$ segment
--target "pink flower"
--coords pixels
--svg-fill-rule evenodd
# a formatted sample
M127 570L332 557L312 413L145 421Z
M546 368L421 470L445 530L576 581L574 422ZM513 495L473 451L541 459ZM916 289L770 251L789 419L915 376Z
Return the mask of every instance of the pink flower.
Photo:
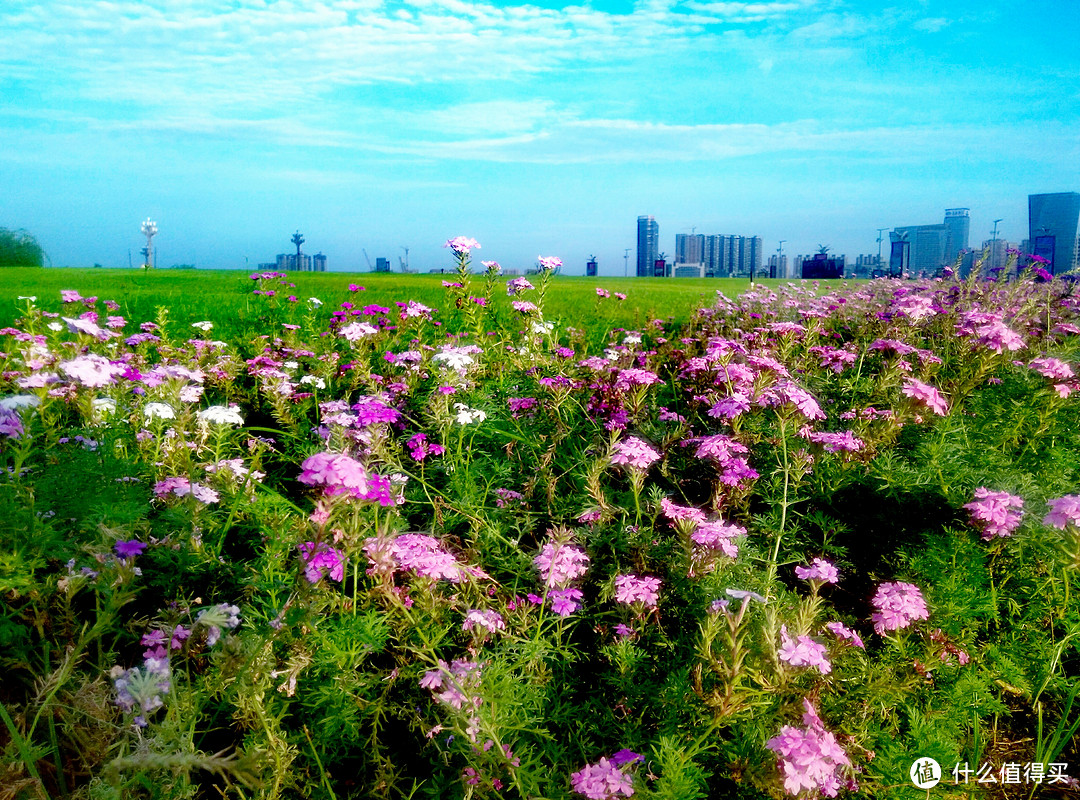
M831 665L827 658L825 646L805 635L792 639L787 632L786 625L781 625L781 647L778 653L779 659L792 666L816 666L821 674L828 674L831 670Z
M837 583L839 579L839 573L835 566L829 562L821 558L815 558L809 567L795 566L795 573L797 577L803 580L814 581L825 583Z
M1074 372L1070 365L1056 358L1036 358L1029 362L1028 366L1047 378L1057 380L1063 380L1069 378L1074 377Z
M850 641L855 646L865 649L865 645L861 638L857 633L840 622L834 621L826 624L826 628L836 635L838 639Z
M908 627L915 621L928 619L929 615L926 603L919 589L912 584L903 582L887 582L880 585L871 601L877 610L871 617L874 623L875 631L879 634Z
M541 272L553 271L564 265L560 258L554 257L548 257L538 256L539 267Z
M1022 512L1010 509L1023 509L1023 498L1011 495L1006 492L994 492L982 486L975 490L974 501L963 506L971 512L972 523L982 529L982 538L987 541L995 537L1009 537L1020 524Z
M706 519L706 514L699 509L691 507L685 507L674 504L666 496L660 500L661 513L673 522L686 521L693 523L703 523Z
M187 477L170 477L156 483L153 488L155 494L160 500L170 494L181 497L191 495L204 504L219 502L220 496L216 491L200 484L191 482Z
M740 526L726 523L721 520L710 522L702 522L690 535L690 539L695 544L708 551L721 550L727 557L736 558L738 554L738 548L733 539L744 537L747 533L746 529Z
M590 800L616 800L619 796L630 797L634 794L632 778L620 770L619 766L606 758L601 758L598 763L586 766L581 770L571 775L572 789Z
M546 543L539 554L532 560L539 572L546 588L562 587L586 573L590 559L583 550L572 544L553 540Z
M905 378L902 390L903 394L925 405L937 415L944 416L948 414L948 405L946 401L936 388L930 385L911 378Z
M103 356L91 353L60 364L60 369L70 378L87 387L98 388L112 384L114 380L127 370L126 366L119 364L114 364Z
M506 624L502 617L498 612L491 610L470 609L466 613L464 622L462 628L463 631L469 631L476 627L480 627L492 633L506 629Z
M369 474L359 462L346 455L323 452L311 456L302 463L302 471L297 480L311 486L324 486L326 495L348 494L357 499L378 501L382 506L391 506L397 503L389 482L386 478L373 473Z
M615 580L615 598L618 602L630 605L641 603L645 608L652 609L656 608L658 601L658 592L661 585L661 579L653 577L639 577L632 574L618 575Z
M840 778L842 767L850 767L851 763L831 732L825 730L824 725L810 702L804 699L805 714L803 718L805 729L785 725L779 734L768 741L765 746L779 755L779 768L784 776L784 787L789 794L797 795L805 791L820 793L829 797L836 797L842 785Z
M644 441L636 437L630 437L622 441L616 443L611 460L613 464L629 466L633 468L644 470L661 458L660 454Z
M443 246L450 248L456 253L467 255L471 249L481 249L481 245L474 239L463 236L457 236L447 241Z
M1068 523L1080 528L1080 495L1068 495L1047 501L1051 509L1044 518L1043 523L1063 531Z

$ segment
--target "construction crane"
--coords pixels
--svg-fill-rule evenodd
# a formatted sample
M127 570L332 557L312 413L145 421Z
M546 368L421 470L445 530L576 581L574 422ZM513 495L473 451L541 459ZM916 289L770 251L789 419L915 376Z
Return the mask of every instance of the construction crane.
M374 271L374 268L367 253L366 254L366 249L362 248L363 254L370 270Z

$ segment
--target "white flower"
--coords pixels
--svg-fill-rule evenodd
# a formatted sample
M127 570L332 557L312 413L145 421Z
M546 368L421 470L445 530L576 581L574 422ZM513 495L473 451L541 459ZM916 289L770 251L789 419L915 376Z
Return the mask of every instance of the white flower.
M377 334L379 329L369 323L358 321L341 328L339 334L348 341L356 341L365 336Z
M306 375L301 378L299 382L302 384L314 385L316 389L325 389L326 385L324 380L316 376Z
M625 345L637 344L641 343L642 339L641 334L635 331L630 331L624 338L622 343Z
M175 418L175 412L172 407L166 404L157 402L151 402L146 405L143 410L144 416L148 419L152 419L156 418L166 420Z
M472 356L460 349L456 348L452 348L443 352L437 353L432 357L432 361L444 365L448 368L454 370L463 370L475 362Z
M18 296L17 299L20 300L29 300L31 303L36 302L37 298L36 296Z
M191 327L196 328L202 331L207 332L211 330L214 327L212 321L200 321L200 322L191 323Z
M54 321L49 323L48 323L47 327L54 332L58 332L64 330L64 326L60 323Z
M233 406L211 406L197 413L198 420L208 423L228 425L242 425L244 421L237 407Z
M111 398L95 398L92 402L92 407L95 417L102 417L111 416L117 410L117 404L115 400Z
M299 363L295 361L289 361L284 362L282 366L286 369L291 370L295 370L299 368Z
M200 400L204 391L203 386L193 385L188 385L181 388L179 394L179 398L182 402L189 403L195 403Z
M7 410L17 410L29 407L35 407L40 405L40 399L35 395L30 395L16 395L0 398L0 408Z
M531 329L533 333L545 335L550 333L554 327L554 323L550 322L544 322L534 321L531 325Z
M320 307L324 302L315 297L309 297L308 302L314 307Z
M457 422L464 425L470 424L475 421L480 422L484 421L487 415L484 411L470 408L462 403L455 403L454 406L457 410L456 419Z

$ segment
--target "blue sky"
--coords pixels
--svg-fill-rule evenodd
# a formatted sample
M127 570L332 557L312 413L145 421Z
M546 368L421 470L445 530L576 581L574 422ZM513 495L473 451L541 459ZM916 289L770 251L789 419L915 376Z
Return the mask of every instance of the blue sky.
M639 213L657 217L663 250L673 255L676 232L761 235L765 252L808 253L823 243L850 256L876 251L876 228L940 222L946 207L971 207L973 245L988 237L997 217L1002 238L1026 238L1027 193L1080 190L1080 12L1073 0L902 2L654 0L579 4L473 2L466 0L300 2L263 0L73 0L66 2L3 0L0 17L0 226L31 230L57 266L127 266L129 248L138 264L139 223L149 215L159 223L159 265L196 262L200 267L252 267L290 249L290 234L303 231L306 251L327 253L331 269L367 269L363 254L397 260L408 246L413 268L449 266L444 240L463 234L481 241L479 257L527 268L538 254L562 256L569 273L582 273L589 254L599 256L601 274L621 275Z

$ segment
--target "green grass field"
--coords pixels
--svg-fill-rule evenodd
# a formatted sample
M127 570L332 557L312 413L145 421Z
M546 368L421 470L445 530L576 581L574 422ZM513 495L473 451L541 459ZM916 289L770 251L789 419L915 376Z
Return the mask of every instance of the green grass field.
M219 326L219 335L245 334L265 324L268 301L251 293L255 286L248 272L227 270L160 270L148 272L121 269L7 268L0 270L0 325L11 325L25 306L15 298L32 294L45 310L58 310L61 290L69 289L119 303L119 313L133 323L154 319L160 306L168 309L170 319L179 325L210 319ZM713 303L718 290L733 298L750 287L747 279L672 279L554 277L544 312L547 319L591 331L595 326L638 328L655 319L684 323L696 308ZM358 306L377 304L392 307L394 302L413 300L440 309L446 296L442 281L455 279L453 274L291 273L288 279L296 288L277 287L280 321L297 321L307 311L306 298L316 297L324 302L322 312L328 314L347 300ZM606 299L597 306L596 286L628 295L626 300ZM472 292L479 295L483 286L482 276L473 276ZM505 301L502 281L496 286L497 302ZM302 302L294 304L284 301L287 294L293 294ZM364 286L364 292L349 292L349 284ZM765 281L766 285L777 285L783 281Z

